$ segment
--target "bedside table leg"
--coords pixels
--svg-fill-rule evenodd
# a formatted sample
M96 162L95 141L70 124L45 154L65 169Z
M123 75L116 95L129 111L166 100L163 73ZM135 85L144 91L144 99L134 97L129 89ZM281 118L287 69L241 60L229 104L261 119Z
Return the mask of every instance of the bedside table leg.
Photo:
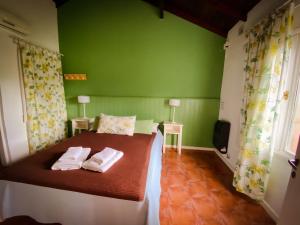
M72 123L72 136L76 135L75 134L75 127L73 121Z
M165 150L166 146L165 148L166 142L166 134L164 131L164 133L163 137L164 135L163 140L163 153L165 153Z
M178 133L178 143L177 150L179 155L181 155L181 151L182 141L182 133L181 131L179 135Z

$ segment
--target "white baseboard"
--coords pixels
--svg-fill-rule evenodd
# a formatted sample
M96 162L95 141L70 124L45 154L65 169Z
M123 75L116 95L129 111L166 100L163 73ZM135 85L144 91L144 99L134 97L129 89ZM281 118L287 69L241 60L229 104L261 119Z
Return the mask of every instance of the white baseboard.
M277 223L279 217L278 215L270 205L264 200L260 203L261 205L266 211L271 218ZM225 156L223 155L216 150L216 153L223 162L230 168L233 173L234 171L234 167L229 161L226 157L227 156L223 157Z
M266 211L271 218L277 223L279 217L277 213L274 210L265 200L264 200L260 203L261 205ZM235 169L233 165L231 165L231 164L227 158L216 150L216 153L223 162L230 168L232 172L234 172L234 168Z
M221 154L216 148L215 151L218 156L227 166L233 173L234 171L234 165L232 165L228 159L227 159L225 155Z
M182 146L182 149L192 150L196 150L211 151L215 151L215 149L213 148L204 147L188 146ZM165 145L165 147L170 148L177 148L177 145Z
M224 163L229 167L231 171L234 171L234 168L227 159L228 158L223 157L220 152L216 150L218 149L206 147L187 146L182 146L182 149L202 151L211 151L215 152ZM175 145L165 145L165 147L170 148L177 148L177 146Z
M218 156L228 167L233 173L234 171L234 167L226 157L227 156L222 155L217 149L213 148L202 147L190 146L182 146L182 149L206 151L214 151ZM264 200L260 203L272 219L276 222L277 222L279 217L278 215L270 205ZM174 145L166 145L167 148L175 148L178 146Z
M223 157L221 153L218 153L220 152L216 150L218 149L205 147L188 146L182 146L182 149L195 150L210 151L214 151L225 164L229 167L231 171L234 171L234 166L232 165L231 164L227 158ZM177 146L175 145L164 145L168 148L177 148Z
M266 211L273 220L277 223L279 218L279 216L269 204L264 200L260 203L261 205Z

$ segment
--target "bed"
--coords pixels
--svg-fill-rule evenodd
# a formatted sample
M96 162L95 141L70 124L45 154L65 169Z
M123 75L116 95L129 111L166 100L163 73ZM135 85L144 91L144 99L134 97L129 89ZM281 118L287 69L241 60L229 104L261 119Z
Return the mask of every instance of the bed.
M136 134L132 137L123 135L99 134L92 132L87 132L69 139L47 150L42 151L19 162L4 170L1 176L0 185L1 217L6 218L18 215L28 215L41 222L48 223L58 222L64 225L93 225L97 224L110 225L120 224L125 225L159 225L160 176L161 172L161 152L163 141L163 137L160 131L153 135ZM104 174L84 170L70 171L53 171L49 169L54 161L70 146L77 146L92 147L91 155L107 146L124 151L124 157Z

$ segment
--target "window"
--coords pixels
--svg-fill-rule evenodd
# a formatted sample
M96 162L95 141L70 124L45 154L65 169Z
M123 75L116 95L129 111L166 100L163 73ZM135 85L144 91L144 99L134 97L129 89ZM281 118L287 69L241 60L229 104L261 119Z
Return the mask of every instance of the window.
M300 87L299 83L300 69L300 32L298 31L293 35L292 40L292 46L288 61L285 66L285 71L283 72L287 77L286 82L282 85L281 89L283 101L281 101L280 105L280 109L277 131L276 142L278 149L292 155L295 155L297 147L299 137L300 133Z
M292 122L291 131L289 135L288 146L287 144L288 148L286 150L290 153L295 155L297 148L300 132L300 107L299 100L298 102L294 117Z

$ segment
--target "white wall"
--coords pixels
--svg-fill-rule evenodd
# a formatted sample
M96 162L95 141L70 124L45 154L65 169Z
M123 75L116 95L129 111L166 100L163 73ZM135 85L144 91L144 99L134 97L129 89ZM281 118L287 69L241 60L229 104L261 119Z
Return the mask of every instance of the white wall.
M5 163L10 163L28 155L28 146L26 129L26 125L23 121L23 116L21 96L17 57L17 47L9 36L10 34L0 28L0 87L2 104L0 116L0 132L2 139L0 143L2 143L1 149L6 147L7 153L5 156ZM25 39L56 51L59 50L58 38L57 13L55 6L52 0L0 0L0 9L7 11L14 15L23 21L28 25L30 33Z
M231 122L231 127L228 151L228 156L221 156L230 168L233 169L239 155L240 147L240 112L243 93L243 83L244 73L243 69L245 64L245 55L243 47L246 42L244 35L239 35L238 30L243 26L245 31L247 30L257 23L262 18L286 1L284 0L263 0L248 13L247 21L237 23L229 32L227 38L231 46L226 50L225 57L221 96L221 104L219 118L227 120ZM279 154L275 154L273 160L268 188L263 204L272 217L277 220L279 215L284 198L290 174L290 168L287 162L287 156L283 156ZM300 7L297 7L295 11L295 25L300 26Z

